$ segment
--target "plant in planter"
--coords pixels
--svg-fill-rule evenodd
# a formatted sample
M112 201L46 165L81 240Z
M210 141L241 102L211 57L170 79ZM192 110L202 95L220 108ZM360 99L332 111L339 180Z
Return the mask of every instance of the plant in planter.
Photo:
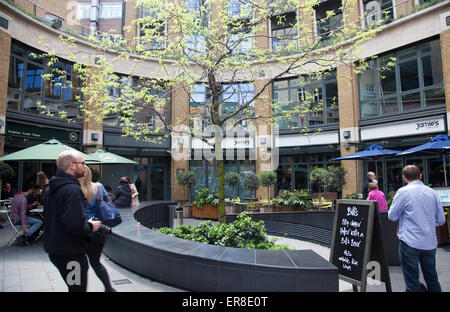
M292 192L286 190L282 190L274 203L278 206L278 210L282 211L286 208L283 207L288 207L289 211L293 209L296 210L305 210L309 209L313 206L311 197L307 190L299 190Z
M184 190L185 196L188 200L189 203L190 201L190 191L193 186L195 186L196 182L196 175L195 171L189 171L180 173L176 176L177 178L178 184L182 185ZM186 190L187 192L187 197L186 194Z
M310 179L311 183L317 183L319 187L319 211L321 207L322 197L322 190L323 190L329 185L330 181L330 177L329 173L326 169L318 167L314 167L310 174Z
M343 167L339 166L329 166L328 168L329 178L328 189L331 190L342 193L342 187L346 184L346 180L345 178L346 174L346 170Z
M233 203L235 203L235 187L240 184L240 175L236 172L227 172L224 177L226 185L230 186L232 188L233 192Z
M196 190L197 197L193 203L193 217L205 218L218 219L219 217L219 212L218 208L219 200L217 190L210 191L208 188L203 187Z
M254 173L249 173L245 175L243 182L245 188L253 192L253 198L256 198L256 192L260 184L259 183L258 176Z
M271 195L271 186L275 184L277 180L277 176L275 172L269 171L265 172L261 172L259 176L259 184L263 186L267 187L268 191L268 202L270 205L272 196Z
M15 173L13 169L9 164L2 162L0 162L0 177L3 179L7 179L11 178L15 176Z

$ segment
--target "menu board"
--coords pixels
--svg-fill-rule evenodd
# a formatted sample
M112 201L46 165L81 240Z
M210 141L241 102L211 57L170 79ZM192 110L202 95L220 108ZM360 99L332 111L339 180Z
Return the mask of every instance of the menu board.
M337 266L340 276L344 279L359 285L362 282L363 274L367 264L372 232L374 209L372 201L356 200L347 200L343 201L338 201L336 206L331 253L331 263Z

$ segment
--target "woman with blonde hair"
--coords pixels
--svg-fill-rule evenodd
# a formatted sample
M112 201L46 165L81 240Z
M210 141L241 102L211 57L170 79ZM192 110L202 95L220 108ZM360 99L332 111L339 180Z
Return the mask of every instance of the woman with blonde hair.
M87 166L85 177L78 178L81 188L86 200L85 204L86 210L86 221L95 216L96 208L98 207L100 198L109 201L110 199L105 189L101 183L93 183L91 170ZM105 234L101 231L96 231L91 234L91 243L88 249L87 255L91 266L94 270L96 274L105 286L105 292L114 292L116 291L111 285L109 277L105 267L100 263L100 259L104 244L105 244Z

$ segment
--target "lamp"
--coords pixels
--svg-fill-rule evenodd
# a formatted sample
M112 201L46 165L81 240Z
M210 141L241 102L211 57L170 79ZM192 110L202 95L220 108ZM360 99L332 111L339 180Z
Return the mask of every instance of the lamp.
M349 142L345 142L344 145L345 149L348 150L350 149L350 143Z
M349 131L344 131L343 134L343 138L348 139L351 137L351 132Z
M92 133L91 136L91 140L94 141L98 141L99 137L98 133Z

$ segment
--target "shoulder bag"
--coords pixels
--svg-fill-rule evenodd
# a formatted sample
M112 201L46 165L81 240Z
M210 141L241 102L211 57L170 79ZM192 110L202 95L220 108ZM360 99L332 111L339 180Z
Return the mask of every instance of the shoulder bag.
M111 202L105 201L103 198L102 191L99 184L97 188L97 194L95 212L97 218L104 224L109 227L114 227L120 224L122 221L120 214L116 206Z

